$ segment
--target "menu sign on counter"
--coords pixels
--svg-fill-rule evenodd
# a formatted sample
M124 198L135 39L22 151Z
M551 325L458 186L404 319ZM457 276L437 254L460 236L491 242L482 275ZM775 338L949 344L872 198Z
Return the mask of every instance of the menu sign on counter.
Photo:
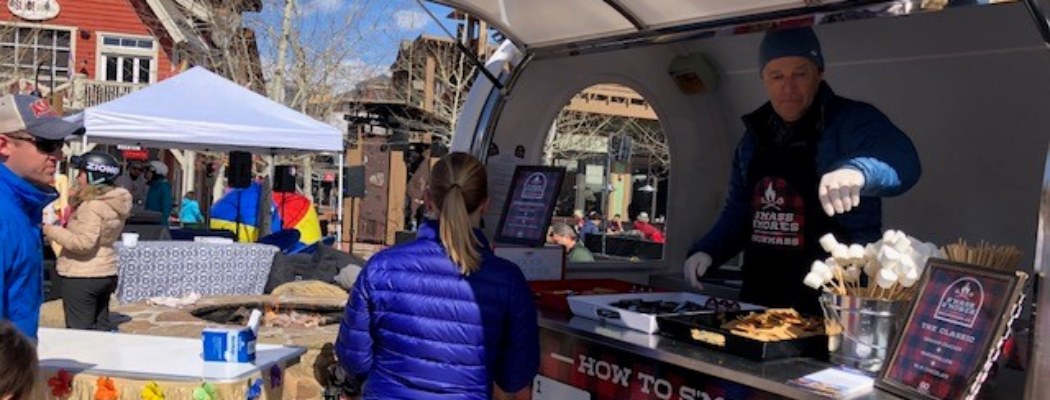
M920 285L920 289L890 360L879 376L878 387L909 398L962 399L979 389L983 377L979 378L994 350L998 349L1012 319L1027 276L1022 273L994 270L937 259L930 259Z
M496 236L495 242L517 244L531 246L540 246L546 242L547 232L565 173L565 168L556 167L519 165L516 169L508 191Z

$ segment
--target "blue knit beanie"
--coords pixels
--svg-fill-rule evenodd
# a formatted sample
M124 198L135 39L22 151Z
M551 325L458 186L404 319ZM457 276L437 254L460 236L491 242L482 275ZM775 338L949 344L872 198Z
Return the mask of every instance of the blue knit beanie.
M778 58L792 56L804 57L815 63L819 70L823 71L824 63L820 43L813 30L809 27L777 30L767 30L759 48L759 59L760 73L769 62Z

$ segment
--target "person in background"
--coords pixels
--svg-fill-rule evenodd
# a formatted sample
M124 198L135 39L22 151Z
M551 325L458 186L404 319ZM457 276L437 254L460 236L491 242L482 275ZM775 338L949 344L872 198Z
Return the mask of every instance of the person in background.
M110 330L109 317L109 300L116 287L117 279L117 255L113 244L119 240L132 206L132 194L125 189L115 186L114 182L120 173L120 164L109 154L98 152L91 152L74 158L71 163L78 171L76 178L77 188L71 199L73 213L65 227L58 225L43 225L43 232L47 238L62 246L56 264L57 274L63 277L62 296L67 328L106 331Z
M423 200L413 200L412 204L416 207L414 213L415 230L417 230L421 227L423 223L426 218L426 208Z
M161 213L159 222L163 225L168 225L173 206L171 185L167 178L168 169L166 165L159 161L150 161L146 175L149 186L144 209Z
M770 307L793 307L802 312L819 314L818 291L803 285L803 279L813 261L827 256L819 244L819 237L831 233L842 243L869 243L881 237L882 197L901 195L916 184L922 172L917 152L910 138L873 105L838 96L823 79L824 61L819 41L814 31L808 28L766 30L758 52L759 73L768 101L743 118L745 131L736 148L725 204L715 225L691 248L683 270L686 280L699 289L700 279L710 267L718 267L743 251L741 300Z
M572 226L577 233L580 233L585 223L585 219L584 212L578 209L573 211L572 217L573 224Z
M584 222L579 232L580 241L585 243L586 235L591 234L601 235L602 231L601 227L602 223L602 216L598 213L593 211L589 213L587 218Z
M181 224L185 227L189 225L196 225L204 223L204 217L201 211L199 203L195 198L195 191L188 191L181 201L180 206L179 217Z
M430 215L438 218L425 220L414 241L382 250L371 258L355 282L340 327L334 351L342 368L363 380L362 399L461 399L487 399L502 392L528 397L532 381L538 370L540 354L536 311L532 293L520 269L514 264L493 254L484 235L477 228L488 206L487 174L483 165L473 156L457 152L442 158L432 169L429 191L424 194Z
M127 171L115 180L116 185L129 191L132 195L134 209L140 209L144 208L144 204L148 193L149 186L146 178L142 176L143 166L136 161L127 161Z
M607 233L610 234L619 234L623 232L623 227L622 218L621 214L615 214L608 224Z
M44 207L59 197L51 186L65 138L83 132L83 128L75 124L66 122L51 108L47 101L33 96L17 95L0 96L0 320L9 320L26 336L35 341L39 322L43 291L43 270L41 228Z
M35 381L38 370L38 359L34 344L9 322L0 320L0 400L26 400L30 399L35 385Z
M634 224L634 229L640 232L644 237L647 240L658 243L665 243L665 237L662 231L658 228L650 224L650 218L647 212L640 212L638 215Z
M558 223L553 225L549 236L552 242L561 246L567 253L567 261L572 263L585 262L595 262L593 254L577 239L577 233L569 226L563 223Z

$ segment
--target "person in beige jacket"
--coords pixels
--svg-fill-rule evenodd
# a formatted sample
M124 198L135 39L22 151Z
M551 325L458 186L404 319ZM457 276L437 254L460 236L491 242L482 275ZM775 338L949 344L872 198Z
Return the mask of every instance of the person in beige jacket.
M62 247L57 260L57 272L63 278L62 293L67 328L109 331L109 300L116 287L117 277L117 257L113 244L119 240L133 203L131 192L114 185L114 181L120 174L120 165L112 156L97 151L73 158L72 163L78 170L76 191L71 200L74 209L65 227L58 225L45 225L42 230L47 238Z

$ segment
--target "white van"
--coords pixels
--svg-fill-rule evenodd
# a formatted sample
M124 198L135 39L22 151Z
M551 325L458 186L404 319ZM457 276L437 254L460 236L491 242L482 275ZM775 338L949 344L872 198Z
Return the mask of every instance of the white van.
M453 150L470 152L484 158L491 142L502 148L525 147L524 164L541 164L544 143L556 114L578 92L598 83L616 83L635 90L652 105L669 144L671 164L667 210L666 244L662 260L570 266L567 277L613 277L646 283L654 275L679 276L691 245L712 226L722 206L734 148L744 130L740 117L766 102L757 64L760 33L773 23L812 25L821 41L826 65L825 79L838 95L874 104L911 138L919 152L923 173L917 185L902 196L883 200L884 225L943 245L964 238L1018 246L1038 273L1050 267L1050 191L1047 158L1050 133L1050 29L1043 11L1050 9L1050 1L860 1L716 0L693 1L617 0L441 0L436 2L472 13L502 32L514 45L504 45L488 62L489 73L498 79L498 87L479 74L454 136ZM699 94L684 94L668 71L673 59L698 54L708 61L716 76L703 75L706 90ZM1050 371L1050 358L1038 346L1050 332L1050 293L1039 293L1042 307L1028 374L1043 377ZM1027 398L1050 398L1050 382L1028 380ZM488 226L494 227L499 215L491 215ZM506 187L491 187L492 192L505 192Z

